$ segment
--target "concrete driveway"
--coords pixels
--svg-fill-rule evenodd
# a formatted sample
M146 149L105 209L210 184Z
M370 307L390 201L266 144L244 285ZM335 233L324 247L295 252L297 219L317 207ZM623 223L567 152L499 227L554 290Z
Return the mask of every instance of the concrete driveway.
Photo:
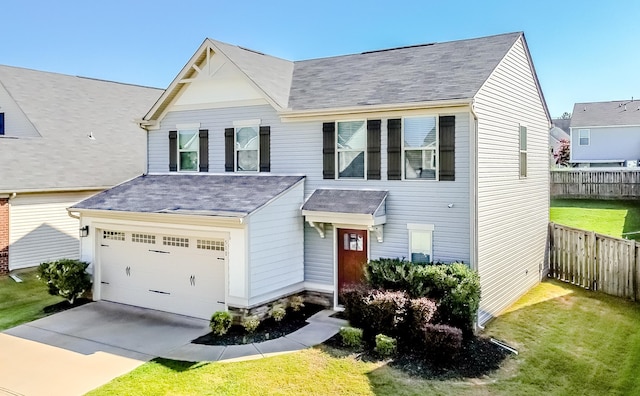
M119 304L99 301L69 310L7 330L0 334L0 395L81 395L135 368L156 356L168 355L170 351L188 343L193 339L208 332L208 321Z

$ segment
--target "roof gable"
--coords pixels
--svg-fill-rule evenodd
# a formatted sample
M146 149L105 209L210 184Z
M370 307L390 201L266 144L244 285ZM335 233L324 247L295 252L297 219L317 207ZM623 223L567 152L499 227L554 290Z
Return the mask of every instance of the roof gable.
M270 56L210 39L206 39L151 109L147 113L143 120L147 122L158 121L172 105L181 103L206 100L207 96L203 97L195 91L204 92L212 88L218 92L229 84L229 79L234 80L242 87L236 98L225 96L218 96L214 93L210 92L214 100L228 101L248 99L257 99L257 93L277 110L286 108L291 81L293 66L292 62ZM194 88L190 90L188 86L193 84Z
M635 126L640 125L640 100L624 100L622 101L575 103L570 124L571 128L578 127L616 126Z

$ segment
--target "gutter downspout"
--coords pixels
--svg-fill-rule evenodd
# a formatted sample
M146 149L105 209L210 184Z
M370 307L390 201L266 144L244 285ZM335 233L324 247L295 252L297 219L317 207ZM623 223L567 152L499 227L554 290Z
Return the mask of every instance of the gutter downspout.
M471 242L470 250L471 248L471 260L476 271L478 271L478 221L477 223L478 193L477 189L478 171L478 121L479 117L474 108L475 100L470 103L470 112L473 117L473 130L474 136L471 140L473 153L471 153L472 161L470 165L470 172L473 172L473 176L470 177L471 182L470 189L470 216L471 228L473 231L473 237L470 238ZM481 326L479 312L476 318L476 325L479 330L484 330L484 326Z

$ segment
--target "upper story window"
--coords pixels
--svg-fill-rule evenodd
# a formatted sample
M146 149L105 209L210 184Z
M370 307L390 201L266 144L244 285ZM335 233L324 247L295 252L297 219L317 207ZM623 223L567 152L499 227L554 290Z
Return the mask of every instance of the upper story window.
M519 129L519 174L521 178L527 177L527 127L520 124Z
M337 130L336 139L338 175L339 178L348 178L365 179L366 167L365 155L367 147L367 129L365 121L349 121L345 122L337 122Z
M257 126L252 126L236 127L235 130L236 171L252 171L257 172L259 164L259 127Z
M198 171L199 157L198 159L199 147L199 139L198 130L178 130L178 144L179 160L178 162L179 166L178 171Z
M579 145L582 146L586 146L590 145L590 129L580 129L578 130L579 140Z
M404 179L425 179L436 180L438 164L437 158L438 146L437 117L412 117L403 119L403 131L404 175Z

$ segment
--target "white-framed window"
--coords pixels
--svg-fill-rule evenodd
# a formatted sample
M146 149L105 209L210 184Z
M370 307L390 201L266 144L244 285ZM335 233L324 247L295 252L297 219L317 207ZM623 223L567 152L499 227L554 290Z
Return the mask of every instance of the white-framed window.
M197 129L178 130L178 171L199 171L199 134Z
M235 151L236 171L240 171L257 172L259 169L259 125L254 125L250 126L235 126Z
M521 178L527 177L527 127L523 125L519 125L519 174Z
M590 144L590 129L579 129L578 131L579 141L579 145L582 146L589 146Z
M340 121L336 123L336 150L337 154L336 158L337 162L338 178L365 179L366 175L366 159L367 137L367 123L363 120L358 121Z
M430 224L414 224L408 223L407 227L409 235L409 261L416 263L429 263L433 262L433 239L434 225Z
M424 116L420 117L409 117L403 118L403 140L404 178L409 180L414 179L433 180L437 180L438 168L437 154L438 152L438 117L434 116Z

